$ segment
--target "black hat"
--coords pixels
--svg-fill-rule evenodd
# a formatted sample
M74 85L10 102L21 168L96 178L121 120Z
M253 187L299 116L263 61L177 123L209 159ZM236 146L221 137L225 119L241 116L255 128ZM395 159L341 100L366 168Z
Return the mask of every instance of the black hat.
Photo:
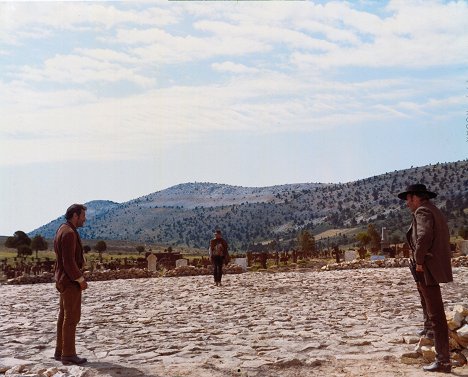
M398 198L402 200L406 200L407 194L414 194L423 193L427 194L430 199L434 198L438 195L437 194L433 192L427 190L426 186L423 184L412 184L414 185L409 185L405 191L398 194Z

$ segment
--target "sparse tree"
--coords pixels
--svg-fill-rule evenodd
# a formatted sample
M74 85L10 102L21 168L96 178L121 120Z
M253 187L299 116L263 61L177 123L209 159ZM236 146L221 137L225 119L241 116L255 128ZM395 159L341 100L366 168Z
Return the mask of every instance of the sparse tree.
M371 238L367 232L361 232L356 235L356 239L362 247L366 248L369 243L370 243L371 239Z
M89 245L85 245L83 248L84 253L86 254L90 252L91 251L91 247Z
M99 254L99 258L102 263L102 253L106 251L107 250L107 246L105 242L106 241L101 240L99 241L98 241L94 247L94 248Z
M32 250L30 246L24 244L17 246L18 256L19 257L23 257L32 255Z
M300 233L298 238L299 244L300 249L307 255L314 255L315 253L315 239L313 235L311 234L306 230L305 230Z
M139 255L140 255L140 254L145 252L145 247L143 245L139 245L135 247L137 248L136 249Z
M372 248L380 249L381 239L380 234L378 233L373 224L369 224L368 227L367 232L370 238L370 243Z
M31 249L35 251L36 255L36 258L38 258L38 251L41 250L39 251L47 250L48 246L48 244L44 237L43 237L40 235L35 235L31 242Z
M32 255L32 251L30 248L31 243L31 239L29 238L25 232L19 230L15 232L13 237L8 237L6 241L5 242L5 246L8 248L16 248L18 253L17 252L18 257L26 255Z

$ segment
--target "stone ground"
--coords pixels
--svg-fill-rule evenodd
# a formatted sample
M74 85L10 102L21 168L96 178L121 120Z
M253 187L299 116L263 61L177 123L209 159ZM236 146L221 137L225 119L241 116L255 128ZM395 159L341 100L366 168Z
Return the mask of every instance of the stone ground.
M274 273L261 272L224 276L223 287L215 287L208 276L144 279L91 282L84 294L82 319L77 332L77 352L90 360L84 367L65 367L53 360L58 295L52 284L0 286L0 364L21 363L11 358L26 360L31 364L25 368L30 371L56 367L66 375L86 377L100 376L205 377L221 377L240 376L246 377L369 376L424 376L420 362L405 365L399 357L404 353L413 351L415 345L406 343L419 328L422 316L416 291L409 271L405 268L317 272L313 271ZM457 304L468 306L468 268L454 268L455 282L442 287L447 311ZM468 366L453 369L452 375L468 377Z

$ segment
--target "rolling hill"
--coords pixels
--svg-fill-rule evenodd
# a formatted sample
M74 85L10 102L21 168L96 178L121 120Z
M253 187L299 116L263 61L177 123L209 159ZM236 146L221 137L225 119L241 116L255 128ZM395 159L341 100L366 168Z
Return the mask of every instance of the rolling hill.
M410 220L409 215L403 201L396 198L396 194L412 183L423 182L432 190L440 194L434 201L446 212L453 235L462 227L468 227L467 213L468 207L468 160L412 168L383 174L352 182L336 184L312 183L290 184L268 187L243 187L212 183L184 183L123 203L107 201L94 201L87 203L87 222L80 232L84 239L112 239L198 248L205 248L215 228L221 228L233 249L246 250L251 244L276 240L284 248L292 248L300 230L307 229L319 239L326 234L339 243L349 243L355 232L371 223L377 227L385 226L393 238L402 238ZM48 238L53 237L56 229L63 219L59 218L31 232L30 235L40 234Z

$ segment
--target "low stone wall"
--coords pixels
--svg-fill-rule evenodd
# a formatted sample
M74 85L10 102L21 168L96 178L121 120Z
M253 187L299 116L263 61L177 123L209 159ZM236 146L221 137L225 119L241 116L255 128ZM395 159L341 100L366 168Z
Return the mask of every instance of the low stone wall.
M449 340L452 364L455 367L464 365L467 363L468 353L468 307L461 305L456 305L452 311L446 311L447 322L449 329ZM424 337L414 339L413 342L416 344L414 352L407 353L403 354L401 358L404 363L408 364L419 363L423 361L428 362L434 362L436 354L433 340ZM411 342L411 338L407 338L406 341Z
M376 260L372 261L367 259L362 260L360 259L352 261L346 262L329 264L321 268L322 271L341 270L355 269L368 268L388 268L409 267L409 258L388 258L383 260ZM452 259L452 267L468 267L468 256L461 256Z
M149 278L162 276L167 277L186 276L209 275L212 273L212 269L208 267L181 266L174 269L165 271L161 276L160 272L153 272L146 269L141 269L135 268L119 270L97 270L92 272L86 271L84 275L88 281L98 281L124 279ZM322 267L320 263L308 269L327 271L336 270L344 270L366 268L391 268L408 267L410 261L406 258L390 258L383 260L371 261L367 259L363 260L357 260L346 262L329 264ZM27 284L50 283L54 281L54 275L51 273L44 273L40 275L25 275L12 279L7 280L5 284ZM258 270L268 272L281 272L298 270L304 267L299 264L290 264L287 266L275 266L266 270ZM239 274L244 272L241 266L234 264L229 264L223 268L224 273L229 274ZM460 256L452 259L452 267L468 267L468 256Z

